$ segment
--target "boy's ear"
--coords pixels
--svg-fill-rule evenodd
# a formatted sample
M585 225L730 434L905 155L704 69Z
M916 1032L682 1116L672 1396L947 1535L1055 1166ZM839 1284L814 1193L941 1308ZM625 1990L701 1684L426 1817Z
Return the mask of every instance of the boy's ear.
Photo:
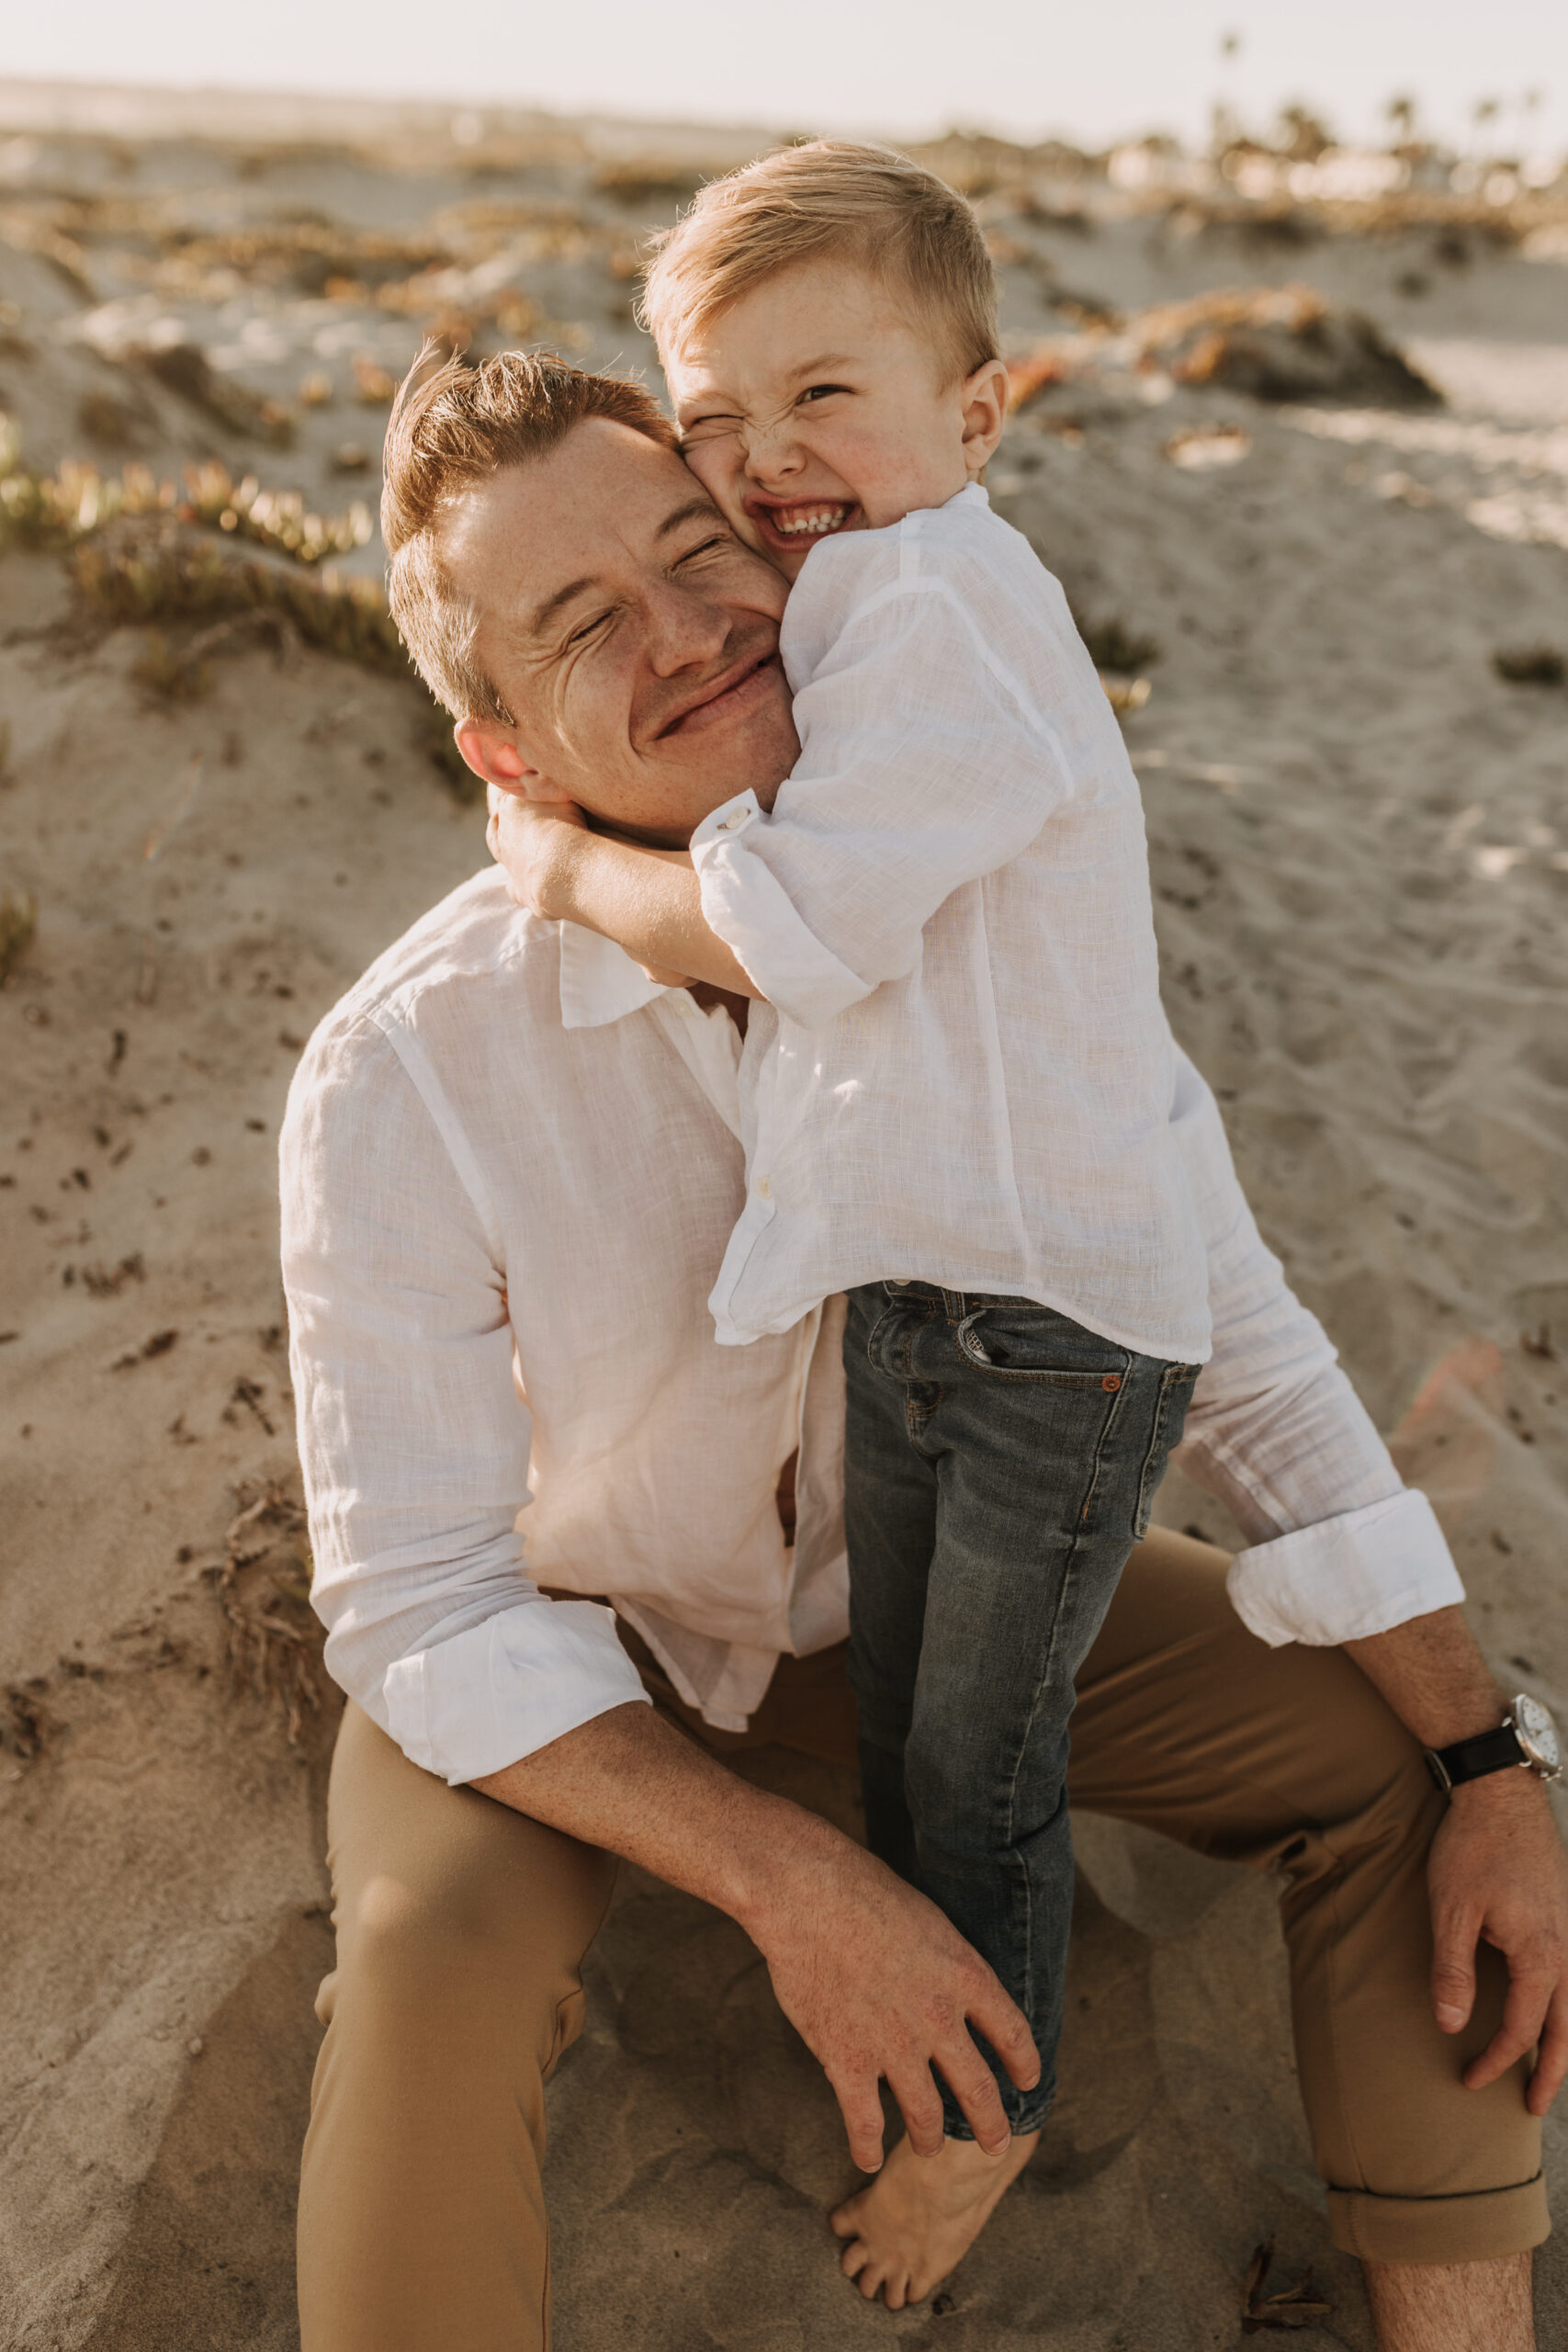
M453 735L459 753L469 769L486 784L502 792L523 798L536 797L533 788L540 780L537 771L530 767L516 745L512 730L495 722L470 718L456 722Z
M987 361L965 379L962 387L964 454L970 481L977 480L999 443L1008 413L1010 381L1005 365L1000 359Z

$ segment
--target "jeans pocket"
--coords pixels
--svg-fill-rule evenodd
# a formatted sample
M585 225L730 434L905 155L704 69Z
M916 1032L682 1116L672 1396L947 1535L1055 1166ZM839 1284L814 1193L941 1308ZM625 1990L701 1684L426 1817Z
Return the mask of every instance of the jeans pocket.
M1171 1453L1181 1440L1187 1410L1201 1367L1174 1363L1166 1365L1161 1378L1150 1441L1140 1481L1133 1531L1134 1541L1143 1541L1151 1522L1153 1502Z
M956 1328L958 1354L970 1365L1001 1382L1030 1381L1070 1388L1116 1393L1125 1385L1134 1359L1129 1351L1057 1311L1021 1300L984 1305L971 1311Z

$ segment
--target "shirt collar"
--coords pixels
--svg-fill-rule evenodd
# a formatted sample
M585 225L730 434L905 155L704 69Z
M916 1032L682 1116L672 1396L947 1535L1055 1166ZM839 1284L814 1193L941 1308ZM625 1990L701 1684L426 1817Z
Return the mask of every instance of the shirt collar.
M617 944L579 924L564 922L558 925L560 942L560 1010L563 1028L570 1029L604 1026L645 1007L670 991L649 979L641 968Z

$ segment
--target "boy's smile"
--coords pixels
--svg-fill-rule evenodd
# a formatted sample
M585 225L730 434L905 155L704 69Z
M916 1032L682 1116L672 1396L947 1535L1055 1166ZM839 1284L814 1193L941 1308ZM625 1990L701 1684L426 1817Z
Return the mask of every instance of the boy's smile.
M980 473L998 437L1005 409L1005 369L990 361L966 378L946 367L935 330L867 270L849 259L829 256L780 271L694 329L685 341L661 354L677 410L688 463L741 537L794 578L821 538L893 524L914 510L942 505Z
M836 535L845 530L866 527L864 511L853 498L773 498L753 489L743 493L742 509L755 526L757 536L771 554L785 557L796 556L820 537Z

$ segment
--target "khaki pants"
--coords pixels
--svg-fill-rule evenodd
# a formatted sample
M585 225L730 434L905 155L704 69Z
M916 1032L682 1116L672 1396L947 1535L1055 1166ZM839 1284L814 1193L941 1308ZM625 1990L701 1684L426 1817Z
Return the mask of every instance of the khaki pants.
M1257 1643L1229 1608L1222 1554L1158 1530L1135 1551L1079 1681L1070 1780L1075 1806L1145 1824L1211 1856L1280 1871L1299 2076L1337 2245L1367 2258L1443 2263L1514 2255L1548 2234L1539 2124L1526 2112L1522 2065L1483 2093L1464 2090L1460 2073L1496 2030L1506 1983L1499 1956L1483 1950L1476 2018L1460 2038L1439 2035L1430 2014L1425 1858L1442 1807L1416 1744L1343 1653ZM328 1811L339 1952L317 2007L325 2027L301 2176L299 2282L303 2352L537 2352L548 2340L548 2234L542 2177L545 2081L582 2023L581 1962L610 1902L614 1859L420 1770L352 1705L338 1740ZM642 1654L655 1695L714 1749L779 1744L845 1763L855 1758L852 1703L839 1649L782 1666L748 1735L705 1732Z

